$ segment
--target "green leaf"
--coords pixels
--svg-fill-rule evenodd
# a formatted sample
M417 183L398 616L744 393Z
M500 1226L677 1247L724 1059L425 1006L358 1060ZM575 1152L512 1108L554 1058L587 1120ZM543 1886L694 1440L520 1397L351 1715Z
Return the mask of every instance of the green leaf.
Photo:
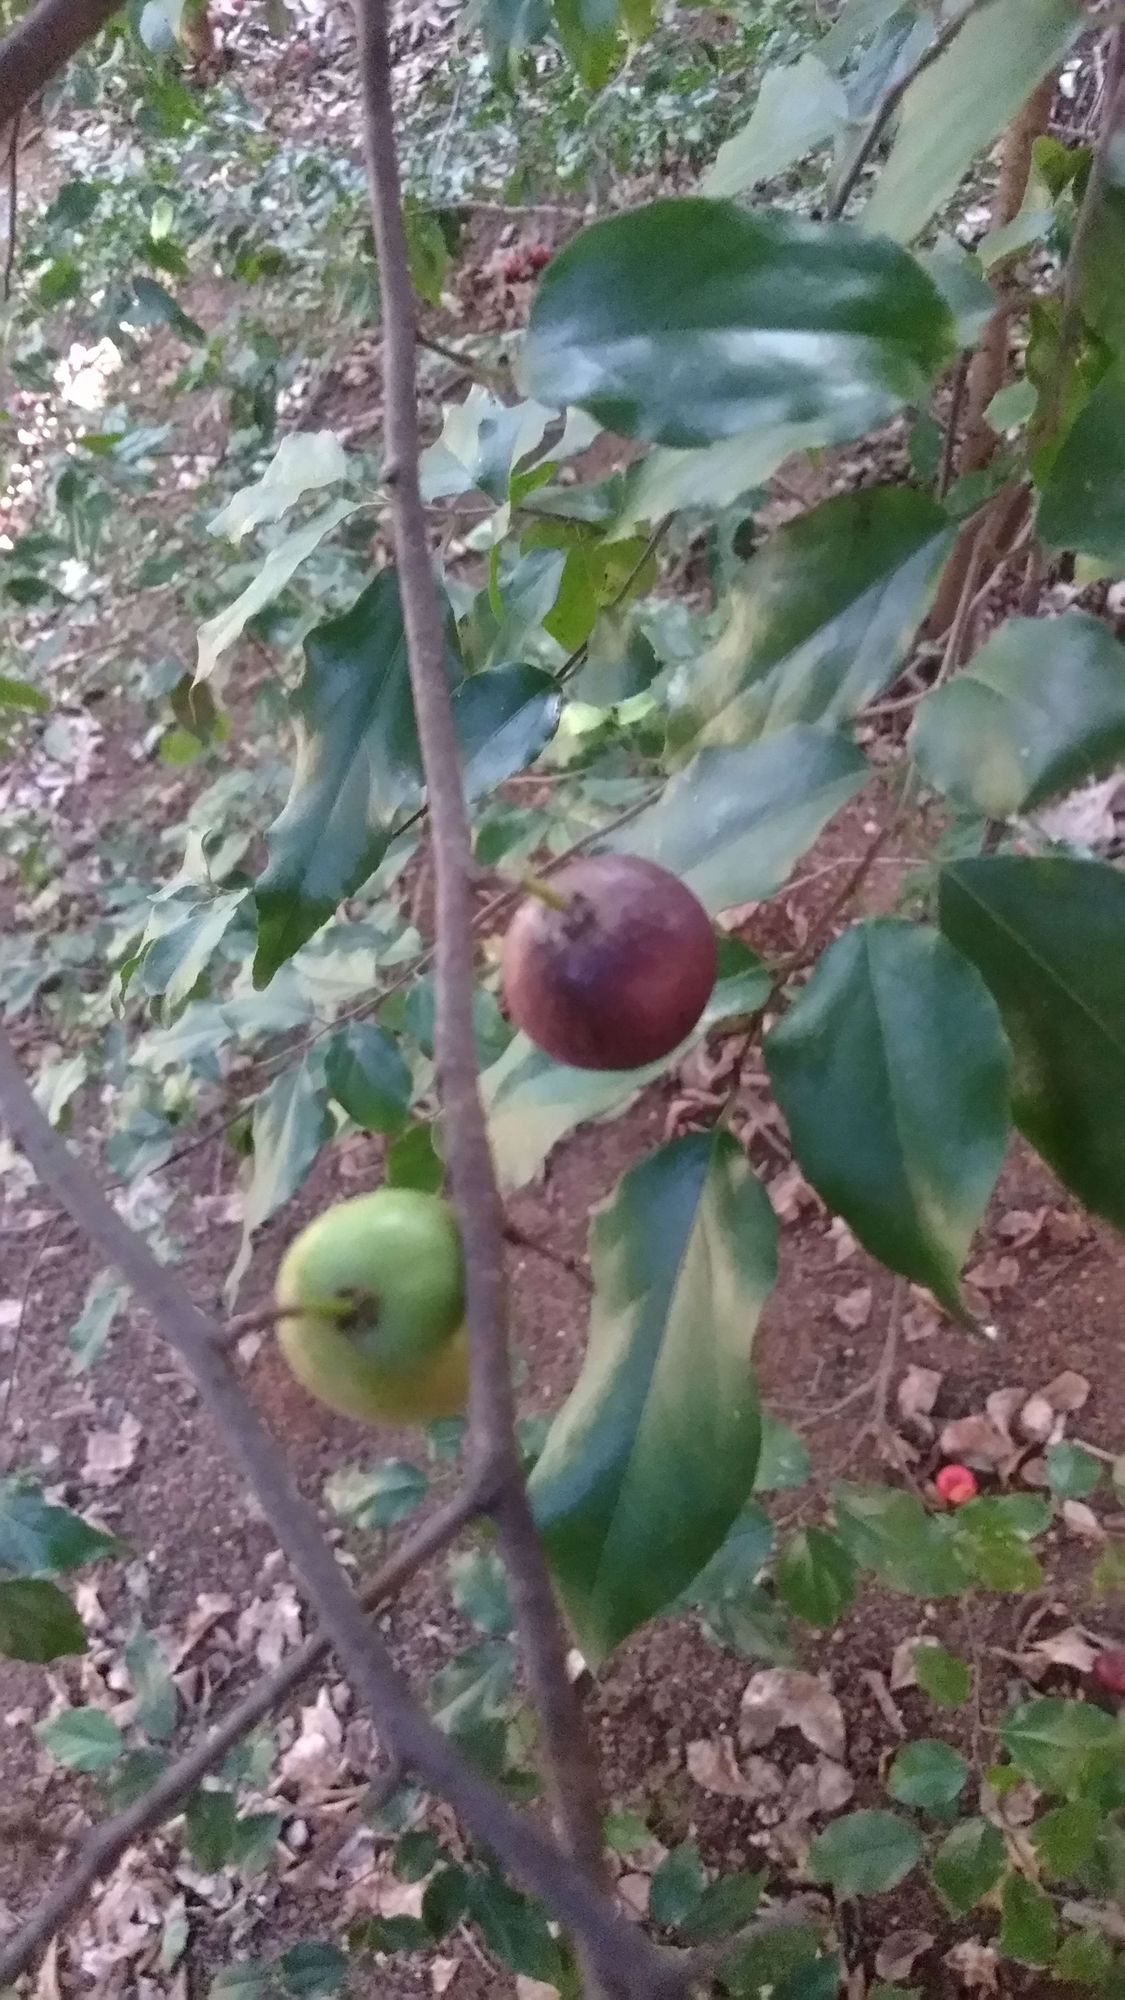
M765 1872L742 1871L719 1877L704 1889L695 1906L684 1919L681 1928L690 1941L708 1941L726 1936L744 1926L755 1914L768 1879Z
M916 237L953 192L977 155L1005 129L1043 77L1055 67L1082 27L1082 11L1069 0L992 0L970 12L951 45L921 72L905 94L896 139L863 214L864 227L904 242Z
M115 1320L128 1304L129 1291L112 1270L99 1272L91 1281L80 1312L68 1332L67 1345L75 1366L80 1369L88 1368L105 1348Z
M1045 1456L1048 1487L1059 1498L1085 1499L1098 1486L1102 1469L1100 1461L1079 1444L1066 1440L1062 1440L1048 1446Z
M225 1866L232 1858L237 1840L237 1811L234 1795L228 1790L197 1790L188 1801L185 1816L185 1826L188 1844L193 1858L204 1872L212 1873Z
M751 1585L769 1558L773 1542L773 1527L767 1514L756 1502L752 1501L743 1507L719 1548L683 1593L685 1603L707 1608L715 1601L740 1592Z
M894 1270L929 1288L949 1310L963 1316L958 1273L999 1173L1008 1139L1008 1051L995 1005L978 973L929 928L905 920L881 919L853 925L821 956L811 978L765 1043L766 1065L802 1171L830 1207L842 1215L863 1246Z
M821 1962L818 1957L823 1944L823 1927L811 1921L794 1921L783 1916L774 1921L764 1918L754 1927L752 1936L744 1943L735 1947L722 1964L721 1979L723 1987L738 2000L756 2000L764 1988L774 1995L783 1995L788 1978L813 1969Z
M1050 1810L1031 1828L1031 1838L1042 1868L1049 1875L1062 1878L1075 1878L1093 1855L1104 1814L1099 1806L1087 1799L1075 1799Z
M867 1809L848 1814L834 1821L812 1840L806 1867L811 1879L829 1883L839 1896L852 1896L890 1890L903 1880L922 1857L922 1841L916 1829L898 1815L882 1809Z
M415 289L426 302L435 308L440 308L444 283L450 260L448 247L440 219L430 211L415 208L408 204L403 210L403 221L406 235L410 274Z
M49 698L39 689L24 681L0 674L0 707L11 707L37 714L49 712L51 705Z
M1097 560L1118 574L1125 565L1125 373L1118 365L1102 378L1083 405L1052 460L1040 500L1037 524L1044 541L1056 548L1072 550Z
M780 1557L776 1573L777 1587L791 1611L812 1624L827 1628L833 1626L850 1606L856 1595L855 1561L834 1534L814 1527L795 1533Z
M248 1263L253 1233L288 1200L302 1183L331 1128L321 1061L316 1050L297 1066L281 1073L256 1099L252 1121L252 1175L243 1200L243 1237L239 1254L228 1280L228 1292L233 1296Z
M1073 1932L1064 1940L1054 1961L1053 1976L1058 1981L1101 1988L1113 1970L1114 1960L1113 1950L1107 1939L1096 1930Z
M425 1192L441 1192L445 1177L445 1164L436 1148L432 1124L418 1123L410 1127L387 1148L385 1166L386 1185L412 1188Z
M934 1811L952 1804L959 1796L968 1778L969 1768L964 1758L949 1744L939 1739L920 1739L906 1744L896 1754L887 1776L887 1788L893 1798L903 1805Z
M834 726L854 715L895 678L929 604L953 535L945 512L923 493L888 485L835 496L779 529L743 569L727 601L725 625L713 645L697 660L681 666L670 684L671 738L676 743L730 744L749 741L795 722Z
M1026 1592L1042 1587L1043 1575L1041 1564L1025 1543L1044 1531L1049 1522L1049 1507L1040 1496L1015 1494L974 1499L958 1509L953 1521L953 1541L972 1577L989 1589L1010 1592Z
M923 1642L915 1648L913 1656L914 1673L918 1686L942 1707L958 1708L967 1701L972 1690L972 1671L966 1663L939 1644Z
M764 1408L762 1412L761 1446L754 1490L758 1492L788 1491L801 1487L811 1477L811 1458L805 1443L791 1427Z
M788 1613L763 1586L745 1585L740 1589L708 1594L700 1605L706 1631L713 1641L745 1658L779 1666L799 1666L801 1656L795 1643Z
M857 1563L872 1570L893 1588L922 1596L957 1595L964 1589L969 1575L954 1546L952 1521L948 1516L930 1513L913 1493L884 1487L841 1484L834 1488L833 1498L838 1536Z
M1115 1718L1091 1704L1059 1697L1045 1697L1019 1705L1003 1719L998 1734L1012 1762L1041 1789L1064 1795L1080 1788L1083 1782L1125 1757L1125 1746Z
M313 627L304 641L306 668L291 704L297 736L296 762L290 796L267 836L269 860L255 887L258 916L258 948L253 972L256 986L266 985L279 966L327 920L339 902L361 888L387 849L391 819L400 808L416 804L420 795L421 766L410 686L404 623L396 572L390 567L379 572L346 613ZM447 662L451 679L457 676L453 657Z
M559 40L567 59L590 89L601 90L616 68L621 40L619 29L619 0L552 0L552 9Z
M539 1905L493 1874L468 1876L468 1907L490 1951L515 1974L561 1987L563 1972L562 1950L548 1927L546 1916Z
M798 723L746 747L703 749L667 786L659 799L606 844L615 849L649 858L682 877L711 911L773 895L831 818L865 785L871 773L861 753L842 736Z
M0 1581L0 1656L36 1664L45 1664L64 1656L84 1653L88 1649L85 1630L70 1600L51 1581L19 1578L11 1581Z
M752 1488L759 1441L759 1410L748 1357L754 1329L776 1272L776 1221L767 1198L729 1133L698 1134L662 1147L628 1172L594 1221L589 1245L594 1288L588 1353L576 1387L555 1420L529 1483L537 1521L582 1649L594 1661L679 1594L722 1543Z
M960 809L1000 820L1028 811L1113 764L1125 751L1125 650L1100 620L1077 611L1050 621L1014 617L996 629L963 672L925 697L918 709L910 738L910 751L925 778Z
M529 326L523 369L531 394L552 405L578 404L617 432L678 447L701 446L757 428L821 420L835 439L863 434L924 394L925 384L949 356L953 340L949 316L930 280L904 252L839 223L814 223L775 211L747 212L727 202L682 198L657 201L591 225L551 262L540 284Z
M161 1752L150 1748L127 1750L103 1779L102 1790L106 1805L114 1812L133 1804L152 1788L166 1767L167 1759Z
M425 1889L422 1905L422 1915L432 1940L438 1941L457 1925L466 1911L468 1899L468 1877L461 1867L444 1867L434 1874Z
M340 1947L326 1940L310 1940L290 1947L279 1960L285 1994L294 1996L294 2000L326 2000L342 1991L348 1975L349 1960Z
M284 590L299 566L315 551L323 539L355 511L355 502L338 500L332 503L307 524L286 534L271 547L256 575L233 603L200 626L198 636L197 679L211 682L218 692L225 683L227 670L219 671L220 660L242 633L247 623Z
M334 431L323 430L315 432L295 432L283 438L270 464L256 482L237 491L207 525L210 533L236 543L252 528L275 521L307 493L348 478L348 459Z
M48 1504L37 1490L14 1479L0 1480L0 1569L24 1575L62 1572L94 1560L121 1547L114 1537L92 1526L66 1508Z
M462 761L462 775L466 797L471 801L493 790L506 779L522 771L536 758L555 731L561 709L561 695L555 677L540 667L520 664L494 667L471 676L455 689L452 698L455 724Z
M996 1000L1014 1052L1013 1113L1020 1130L1061 1179L1093 1211L1120 1225L1125 1224L1125 878L1117 868L1091 860L992 855L955 863L941 872L939 920L954 945L977 965Z
M1054 1959L1057 1941L1057 1929L1054 1909L1050 1899L1041 1889L1021 1875L1013 1872L1006 1877L1001 1890L1002 1923L998 1946L1005 1957L1030 1966L1046 1966Z
M520 1187L536 1173L558 1140L579 1125L619 1109L668 1068L716 1023L764 1004L770 989L770 974L760 959L741 950L732 952L730 939L720 942L718 979L702 1018L690 1037L667 1057L638 1069L622 1071L590 1071L559 1064L518 1033L481 1079L489 1122L489 1135L497 1170L505 1191Z
M698 1908L706 1885L697 1843L689 1841L668 1851L653 1874L649 1897L649 1915L652 1921L664 1927L676 1929L687 1923Z
M58 1764L78 1772L91 1773L106 1770L120 1758L126 1745L122 1731L109 1715L96 1708L85 1707L67 1709L34 1727L35 1736Z
M451 1596L455 1608L479 1630L490 1636L502 1637L512 1629L512 1613L503 1563L494 1551L479 1548L456 1554L448 1562Z
M965 1915L998 1882L1006 1864L1006 1851L1002 1836L994 1826L979 1817L963 1821L949 1833L935 1854L931 1868L932 1879L941 1898L954 1915Z
M154 1636L143 1629L137 1630L125 1644L125 1658L136 1708L136 1720L147 1737L154 1742L166 1742L174 1734L178 1718L179 1696L162 1649Z
M166 1011L175 1011L190 995L246 902L244 889L213 895L199 895L194 891L157 904L151 914L140 949L140 962L135 975L145 992L162 998Z
M738 196L761 180L773 178L807 155L835 138L849 118L847 93L816 52L807 52L793 65L770 68L763 76L751 119L724 142L703 181L701 192L714 199Z
M330 1093L354 1121L367 1131L396 1134L407 1121L413 1088L410 1070L391 1036L369 1022L351 1022L336 1029L326 1043L325 1080Z
M393 1526L414 1510L425 1497L429 1482L424 1471L413 1463L397 1458L387 1458L367 1468L345 1467L335 1470L325 1481L325 1498L337 1512L360 1528L383 1529Z

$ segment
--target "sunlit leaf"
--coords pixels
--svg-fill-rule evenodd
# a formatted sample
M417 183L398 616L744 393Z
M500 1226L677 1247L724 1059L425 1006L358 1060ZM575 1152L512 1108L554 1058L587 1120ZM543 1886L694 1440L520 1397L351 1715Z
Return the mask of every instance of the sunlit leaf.
M577 1386L553 1425L530 1481L537 1521L581 1645L590 1658L601 1658L632 1629L676 1597L720 1546L753 1486L759 1439L759 1409L748 1355L753 1332L776 1269L776 1222L767 1198L730 1134L693 1135L660 1148L626 1174L592 1226L591 1259L595 1288L587 1356Z

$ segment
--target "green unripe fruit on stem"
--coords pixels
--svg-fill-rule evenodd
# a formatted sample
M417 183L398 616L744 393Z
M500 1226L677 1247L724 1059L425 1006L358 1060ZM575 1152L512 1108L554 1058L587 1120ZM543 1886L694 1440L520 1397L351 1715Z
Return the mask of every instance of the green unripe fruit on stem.
M291 1370L306 1389L338 1412L367 1422L425 1422L461 1413L467 1396L467 1352L462 1326L463 1282L461 1239L452 1210L440 1196L406 1189L381 1189L338 1204L315 1219L292 1243L279 1268L276 1290L278 1340Z

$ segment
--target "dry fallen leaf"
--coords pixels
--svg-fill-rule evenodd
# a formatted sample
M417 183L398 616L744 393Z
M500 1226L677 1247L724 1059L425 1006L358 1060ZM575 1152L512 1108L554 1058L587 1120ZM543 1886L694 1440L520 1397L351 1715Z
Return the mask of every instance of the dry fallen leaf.
M879 1979L894 1982L908 1978L917 1959L932 1948L935 1941L934 1936L926 1930L905 1930L891 1932L880 1945L875 1958L875 1970Z
M1029 1247L1043 1229L1047 1215L1046 1207L1033 1210L1011 1209L1000 1217L996 1224L996 1233L1010 1243L1014 1251Z
M275 1669L288 1649L299 1643L302 1637L301 1608L292 1585L284 1584L277 1588L269 1599L255 1598L240 1614L236 1630L236 1641L240 1651L253 1650L259 1666L268 1671Z
M849 1802L855 1792L854 1780L845 1766L828 1757L819 1757L815 1764L799 1764L791 1771L785 1793L784 1806L786 1817L791 1823L838 1812Z
M899 1384L896 1398L899 1415L905 1421L927 1419L931 1416L943 1379L941 1372L914 1363L907 1370ZM927 1432L933 1428L926 1424Z
M917 1288L911 1288L911 1301L902 1318L901 1327L902 1335L907 1344L929 1339L940 1331L941 1315L929 1295Z
M112 1486L133 1467L142 1426L133 1415L127 1412L117 1430L96 1429L87 1434L86 1457L82 1472L83 1482L100 1487Z
M897 1710L882 1674L873 1669L864 1669L862 1679L869 1689L881 1713L894 1733L904 1739L907 1733L901 1716Z
M280 1759L279 1772L283 1781L296 1783L304 1794L333 1790L342 1780L342 1761L343 1725L332 1704L327 1688L319 1688L315 1704L301 1707L299 1728L296 1738Z
M650 1877L637 1871L630 1871L620 1877L617 1883L617 1892L627 1914L632 1920L641 1921L647 1916L650 1887Z
M1085 1675L1091 1671L1100 1651L1074 1627L1069 1627L1059 1633L1036 1641L1026 1650L1029 1662L1037 1660L1046 1665L1065 1666Z
M989 1253L965 1275L967 1280L987 1295L999 1294L1014 1287L1019 1281L1020 1271L1018 1262L1013 1256Z
M703 1789L719 1796L745 1799L754 1796L738 1764L730 1737L721 1737L713 1741L699 1740L687 1745L686 1762L688 1771L693 1780Z
M1044 1394L1035 1392L1026 1400L1019 1413L1018 1424L1021 1433L1028 1439L1040 1444L1055 1440L1056 1435L1061 1435L1061 1425L1056 1430L1058 1413Z
M961 1463L977 1470L992 1471L1004 1465L1012 1456L1012 1441L985 1414L979 1413L949 1422L940 1433L940 1450L946 1459Z
M1052 1409L1059 1413L1072 1414L1084 1407L1090 1392L1089 1380L1075 1371L1065 1370L1050 1382L1041 1393Z
M1016 1416L1026 1399L1027 1392L1021 1385L1010 1385L990 1392L985 1401L985 1412L994 1427L1008 1437L1012 1450L1016 1448L1011 1433Z
M795 1164L784 1169L767 1184L767 1192L778 1219L783 1222L795 1221L805 1209L819 1207L819 1200Z
M998 1993L998 1953L992 1948L972 1938L956 1944L945 1954L944 1961L967 1990L988 1994Z
M1104 1545L1108 1540L1108 1533L1092 1509L1086 1503L1073 1499L1065 1499L1061 1511L1063 1523L1071 1534L1093 1545Z
M440 1996L446 1992L458 1972L460 1963L457 1959L448 1957L436 1957L430 1961L429 1968L430 1985L434 1993Z
M858 1332L866 1326L870 1318L873 1299L872 1286L861 1286L835 1300L832 1307L833 1316L849 1331Z
M839 1761L844 1757L847 1741L841 1704L819 1678L802 1670L779 1667L761 1670L752 1677L742 1697L740 1728L742 1741L754 1749L769 1744L780 1728L796 1728L814 1748Z

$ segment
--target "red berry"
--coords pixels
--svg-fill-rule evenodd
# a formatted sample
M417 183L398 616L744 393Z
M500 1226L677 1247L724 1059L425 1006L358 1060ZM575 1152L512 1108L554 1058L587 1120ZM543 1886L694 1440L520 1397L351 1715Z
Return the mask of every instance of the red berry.
M528 248L527 259L533 270L538 271L544 268L550 261L553 253L549 247L542 243L535 243Z
M971 1469L961 1463L949 1463L942 1467L936 1476L935 1482L936 1490L944 1502L952 1508L959 1507L975 1497L978 1492L978 1483Z
M551 877L550 893L566 900L561 908L532 894L516 911L503 946L503 992L511 1016L537 1046L561 1062L588 1069L633 1069L672 1052L700 1019L716 978L717 948L711 920L693 893L677 878L650 861L629 855L605 854L574 861Z
M1106 1651L1099 1655L1092 1668L1093 1678L1099 1688L1105 1692L1120 1697L1125 1695L1125 1648L1114 1648Z

